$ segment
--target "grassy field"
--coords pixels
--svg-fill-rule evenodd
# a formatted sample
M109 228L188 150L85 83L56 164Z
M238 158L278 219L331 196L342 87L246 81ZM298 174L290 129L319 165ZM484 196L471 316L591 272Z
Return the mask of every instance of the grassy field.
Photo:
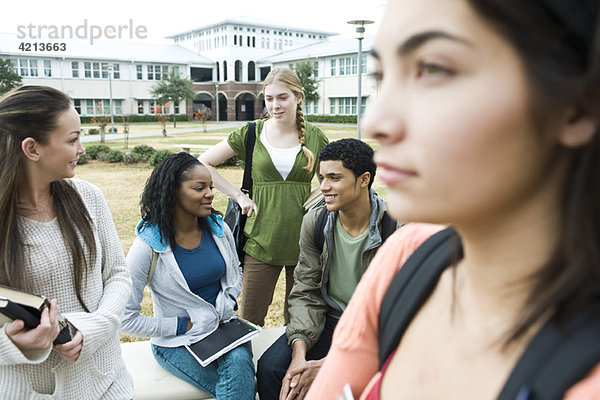
M78 166L76 170L76 177L86 180L95 184L102 190L108 202L121 242L124 251L126 254L135 237L134 229L140 218L139 201L144 185L152 170L147 164L124 165L120 163L112 164L96 161L92 161L87 164ZM211 145L226 138L229 131L212 131L204 134L199 126L200 133L170 134L166 137L161 136L130 139L128 149L140 144L145 144L158 149L168 149L174 152L181 151L181 143ZM265 323L266 327L283 325L283 299L285 291L285 274L282 274L278 282L273 302L269 310ZM346 137L356 137L356 131L354 127L325 126L321 126L331 141ZM220 168L221 173L231 182L240 187L243 171L238 167ZM227 204L227 196L217 191L215 193L214 208L224 212ZM108 134L106 144L112 148L126 151L123 147L123 140L111 140ZM142 311L146 314L151 315L152 309L150 295L146 294ZM383 195L383 186L376 180L374 186L378 193ZM157 129L157 125L143 125L134 129ZM127 341L136 340L135 338L123 335L122 340ZM98 142L85 143L85 147L98 143ZM315 178L313 186L318 185ZM372 141L366 140L372 145Z

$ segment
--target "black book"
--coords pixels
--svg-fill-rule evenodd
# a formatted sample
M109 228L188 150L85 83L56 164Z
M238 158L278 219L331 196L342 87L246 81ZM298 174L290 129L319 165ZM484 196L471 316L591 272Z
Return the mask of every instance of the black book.
M49 301L43 296L30 292L2 285L0 285L0 327L14 320L19 319L23 320L27 329L33 329L39 325L42 311L49 306ZM72 337L69 325L67 321L59 315L59 324L61 329L57 337L53 344L62 344L70 341Z
M238 346L249 341L259 334L260 327L238 318L234 318L229 321L224 323L220 323L216 331L199 341L189 346L185 346L201 365L205 367L217 358Z

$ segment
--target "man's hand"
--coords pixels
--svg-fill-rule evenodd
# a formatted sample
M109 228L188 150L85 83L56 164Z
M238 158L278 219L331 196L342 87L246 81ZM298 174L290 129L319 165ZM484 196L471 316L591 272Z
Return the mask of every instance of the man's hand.
M299 363L294 366L291 364L287 372L282 385L282 390L280 394L280 400L293 400L291 399L301 400L305 397L320 368L323 363L324 359L318 360L304 361ZM287 387L287 396L283 396L285 387Z
M71 341L63 344L59 344L54 346L54 350L62 357L66 360L72 362L76 362L81 352L83 345L83 336L81 332L77 330Z
M56 299L52 299L49 306L44 309L41 314L40 323L36 328L32 329L25 328L24 321L17 319L5 325L5 333L18 348L23 353L31 351L46 349L51 347L59 332L58 315L58 305Z

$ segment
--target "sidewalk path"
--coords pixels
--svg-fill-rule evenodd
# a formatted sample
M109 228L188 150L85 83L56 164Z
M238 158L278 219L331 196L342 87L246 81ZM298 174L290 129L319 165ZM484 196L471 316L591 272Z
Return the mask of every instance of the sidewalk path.
M209 124L205 127L208 132L218 130L232 130L241 126L246 122L244 121L228 121L226 122L221 122L218 124ZM189 128L172 128L167 127L167 136L193 132L198 132L202 133L203 129L201 126L197 126ZM162 130L160 129L149 128L149 130L144 132L136 132L128 134L130 139L142 137L157 136L162 136ZM93 142L100 142L100 134L96 135L83 135L80 139L82 143ZM106 133L105 140L115 140L124 139L124 135L122 133L110 134Z

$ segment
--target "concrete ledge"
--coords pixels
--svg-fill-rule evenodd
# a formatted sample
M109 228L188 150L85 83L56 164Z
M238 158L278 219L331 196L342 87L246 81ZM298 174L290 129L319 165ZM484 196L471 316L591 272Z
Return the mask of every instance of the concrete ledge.
M150 340L141 342L121 343L122 355L128 370L133 377L136 400L189 400L212 399L210 395L190 384L174 376L157 364L152 354ZM258 337L252 341L253 353L253 359L255 366L262 353L285 331L284 327L262 329Z
M177 144L173 146L176 146L181 147L183 151L189 153L193 150L198 150L199 153L201 153L212 147L211 145L191 144Z

